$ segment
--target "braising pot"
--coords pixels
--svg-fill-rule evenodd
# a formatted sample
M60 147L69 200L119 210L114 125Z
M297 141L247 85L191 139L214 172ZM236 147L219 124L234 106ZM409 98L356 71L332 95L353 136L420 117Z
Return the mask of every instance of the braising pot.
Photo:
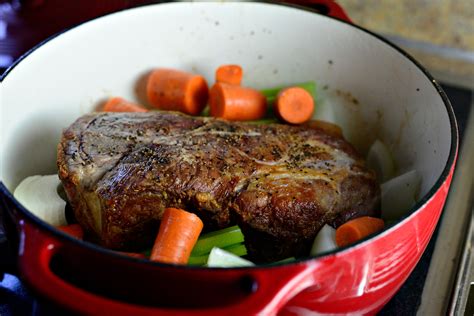
M303 314L310 311L320 314L374 314L394 295L413 269L425 249L439 218L450 184L458 148L457 128L452 108L440 87L420 65L405 53L379 37L357 26L304 9L267 3L172 3L146 6L109 15L78 26L38 46L7 71L1 81L1 193L10 241L18 240L18 262L20 275L39 294L65 307L85 314L146 315L165 313L196 315ZM225 63L238 63L245 69L244 84L258 88L312 80L317 81L317 112L332 106L336 122L344 127L345 136L364 154L375 139L382 139L392 150L400 173L415 169L422 177L420 199L407 215L378 234L343 249L292 263L228 269L174 266L125 257L87 242L75 240L36 218L14 199L11 193L22 179L31 175L56 173L56 147L62 130L80 116L94 110L98 103L113 94L141 102L140 83L143 75L154 67L170 67L202 73L211 83L215 67Z

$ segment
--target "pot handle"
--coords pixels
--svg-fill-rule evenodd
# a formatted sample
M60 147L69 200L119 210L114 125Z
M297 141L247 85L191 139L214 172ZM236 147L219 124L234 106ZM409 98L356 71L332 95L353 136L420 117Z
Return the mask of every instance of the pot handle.
M287 3L294 4L307 7L315 10L322 14L336 18L347 22L352 23L351 19L349 17L343 8L333 0L287 0L282 3Z
M306 263L287 265L283 268L251 268L243 271L243 275L250 277L251 283L249 294L239 302L227 306L202 309L163 308L137 305L118 301L88 292L65 281L52 272L50 268L50 262L54 255L60 252L63 245L61 241L24 220L20 220L19 224L21 232L19 254L19 270L24 279L37 291L48 298L66 307L82 314L131 315L203 315L254 315L258 314L275 315L290 299L303 290L314 285L315 281L313 274L316 264L310 264Z

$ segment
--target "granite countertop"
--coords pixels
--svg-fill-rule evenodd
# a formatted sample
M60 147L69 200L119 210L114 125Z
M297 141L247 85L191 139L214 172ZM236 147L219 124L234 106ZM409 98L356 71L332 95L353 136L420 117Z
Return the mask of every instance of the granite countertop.
M396 1L386 0L374 1L352 0L337 0L355 23L380 34L404 49L418 60L439 80L455 85L472 89L474 85L474 1L470 0L400 0Z

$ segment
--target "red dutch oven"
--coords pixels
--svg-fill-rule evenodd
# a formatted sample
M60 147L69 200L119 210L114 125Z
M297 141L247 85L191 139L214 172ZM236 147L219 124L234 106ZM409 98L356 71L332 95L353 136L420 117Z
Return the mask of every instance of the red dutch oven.
M18 245L18 267L22 278L41 295L67 308L83 314L112 315L156 315L168 313L175 315L225 315L280 314L284 315L319 314L375 314L395 294L418 262L435 228L449 189L458 149L457 127L452 109L445 94L433 78L410 56L378 36L351 24L342 10L331 1L327 7L330 18L310 9L265 3L175 3L151 5L115 13L80 25L41 44L20 59L1 77L1 200L9 239ZM318 83L318 112L331 107L334 114L333 121L343 126L346 138L364 153L375 139L381 139L392 149L399 173L416 169L422 178L419 199L406 215L377 234L346 248L290 263L269 264L248 268L206 268L161 264L124 256L90 243L76 240L38 219L14 199L12 192L21 180L30 175L55 173L56 147L62 130L80 116L93 110L97 103L112 95L142 101L134 86L140 77L152 68L162 66L199 72L212 81L214 68L223 63L238 63L246 70L245 84L258 88L311 80ZM328 1L310 1L318 5Z

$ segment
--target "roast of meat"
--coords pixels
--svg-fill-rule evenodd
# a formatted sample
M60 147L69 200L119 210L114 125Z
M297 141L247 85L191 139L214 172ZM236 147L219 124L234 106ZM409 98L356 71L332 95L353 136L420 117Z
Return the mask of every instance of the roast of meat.
M162 213L166 207L177 207L198 214L204 222L207 229L223 228L236 223L242 228L250 255L257 261L274 260L291 256L306 255L317 232L327 223L336 227L351 218L366 215L378 215L380 191L374 172L365 167L364 160L344 138L328 135L321 129L279 124L254 125L209 118L193 117L171 112L150 112L146 113L92 113L80 118L64 131L58 150L59 175L64 185L76 218L90 236L105 247L128 250L143 248L153 242Z

